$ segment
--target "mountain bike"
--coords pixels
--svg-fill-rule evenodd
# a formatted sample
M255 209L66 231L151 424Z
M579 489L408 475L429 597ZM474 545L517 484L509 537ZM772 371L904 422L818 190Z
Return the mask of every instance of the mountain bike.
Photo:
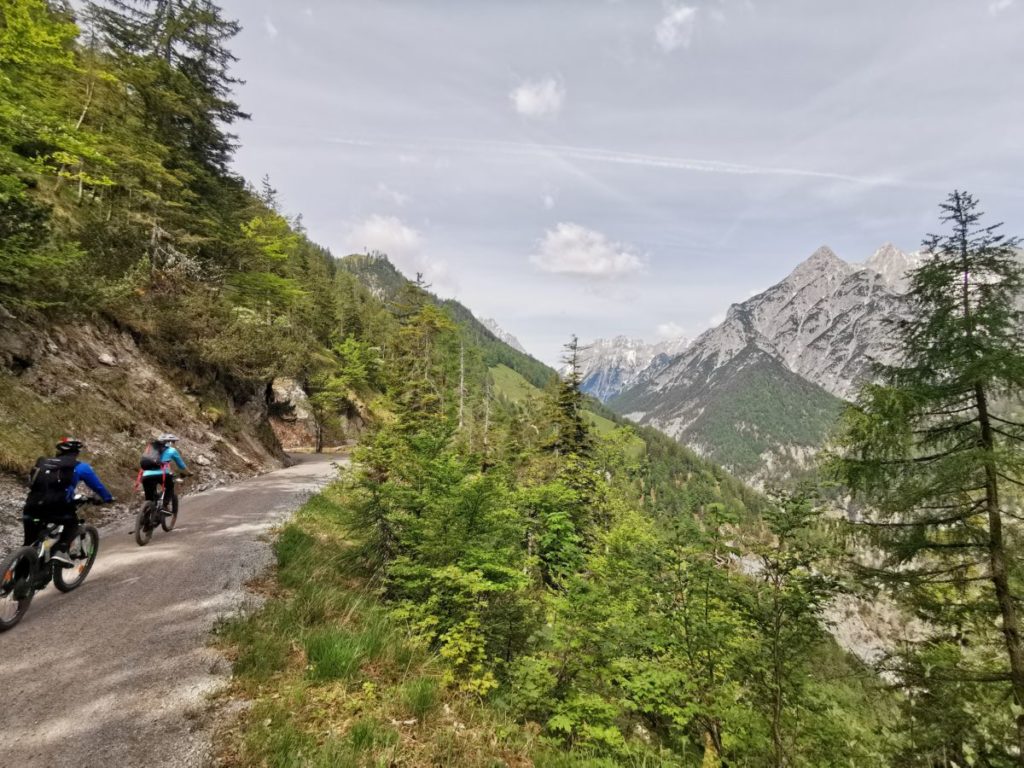
M51 581L60 592L67 593L81 586L94 564L99 546L99 532L79 516L77 535L70 545L69 552L73 565L69 567L52 560L52 550L64 528L62 523L48 523L32 545L20 547L0 562L0 633L9 630L18 624L28 609L35 594L46 587ZM88 504L102 504L101 499L77 494L73 499L76 509Z
M162 493L158 499L144 501L135 518L134 535L136 542L139 546L145 546L151 539L154 530L158 527L162 528L165 532L171 532L175 527L178 515L179 497L175 493L170 510L164 510L162 506ZM180 483L183 477L172 477L173 482Z

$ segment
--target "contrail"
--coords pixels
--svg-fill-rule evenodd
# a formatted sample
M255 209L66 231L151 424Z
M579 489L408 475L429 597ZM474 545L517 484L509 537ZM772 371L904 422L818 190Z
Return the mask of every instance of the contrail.
M414 153L429 150L451 153L496 154L515 156L553 156L580 161L645 167L690 172L741 175L781 176L823 179L870 186L903 186L902 182L889 177L865 177L818 170L734 163L730 162L628 152L568 145L470 140L429 140L419 143L365 140L349 138L330 138L329 143L367 148L396 150Z

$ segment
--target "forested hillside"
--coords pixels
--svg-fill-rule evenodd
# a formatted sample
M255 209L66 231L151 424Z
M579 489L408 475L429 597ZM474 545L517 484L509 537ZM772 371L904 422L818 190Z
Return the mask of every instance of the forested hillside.
M359 339L375 332L373 311L364 312L366 292L338 267L331 254L305 237L300 219L285 216L268 181L254 188L232 172L233 125L246 116L233 99L231 39L239 29L211 2L106 3L75 6L38 0L11 0L0 5L0 320L4 325L0 359L0 469L21 472L60 435L73 430L90 443L97 462L119 492L149 431L181 431L188 454L205 453L216 467L256 468L276 446L266 424L266 386L278 375L309 382L339 372L356 356L369 356Z
M354 474L307 508L284 532L278 547L284 591L254 617L233 623L223 631L240 669L237 692L258 701L234 732L223 758L230 764L589 765L782 765L768 756L790 754L809 765L830 765L839 745L858 764L880 764L899 736L883 727L896 702L867 669L843 654L824 630L820 616L839 585L828 573L837 544L810 499L796 497L770 502L654 430L593 426L570 345L566 360L573 374L540 393L506 367L487 368L485 352L428 294L408 282L389 305L396 321L383 374L382 407L389 415L357 450ZM740 557L750 557L771 579L751 579Z

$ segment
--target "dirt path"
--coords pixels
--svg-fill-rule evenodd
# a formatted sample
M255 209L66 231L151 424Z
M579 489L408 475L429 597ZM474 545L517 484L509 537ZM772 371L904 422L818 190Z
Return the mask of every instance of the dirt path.
M245 601L244 582L271 565L271 551L263 532L295 510L308 495L335 476L334 458L304 457L297 466L183 499L177 529L169 534L157 530L149 546L138 548L124 524L103 528L98 560L86 583L73 594L61 595L51 587L37 596L21 624L0 637L0 699L4 703L0 739L0 766L52 768L203 766L209 754L209 737L204 715L206 696L224 682L228 665L208 647L210 629L218 618L235 610Z

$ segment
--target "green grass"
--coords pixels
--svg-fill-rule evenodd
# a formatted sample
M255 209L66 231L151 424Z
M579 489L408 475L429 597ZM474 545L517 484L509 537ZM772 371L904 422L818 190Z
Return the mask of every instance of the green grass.
M223 622L217 632L220 644L234 660L232 695L254 702L235 725L218 737L220 764L232 768L255 765L282 768L343 766L448 765L481 768L508 764L525 765L531 741L521 728L469 695L446 689L438 661L391 616L346 555L350 542L343 489L336 485L308 501L281 531L274 546L279 566L273 582L259 585L268 596L259 611Z
M402 702L405 710L410 716L422 721L435 709L439 702L441 690L438 679L429 677L420 677L409 681L402 687Z
M598 435L604 437L610 435L614 430L618 428L616 424L609 419L589 411L585 411L587 418Z
M354 635L345 630L335 629L323 629L310 634L305 640L305 649L309 664L309 672L311 679L320 680L350 679L358 672L363 662L368 660L369 656L358 635Z
M521 403L538 398L542 395L542 391L533 385L517 372L504 365L499 365L489 369L496 393L514 403Z

